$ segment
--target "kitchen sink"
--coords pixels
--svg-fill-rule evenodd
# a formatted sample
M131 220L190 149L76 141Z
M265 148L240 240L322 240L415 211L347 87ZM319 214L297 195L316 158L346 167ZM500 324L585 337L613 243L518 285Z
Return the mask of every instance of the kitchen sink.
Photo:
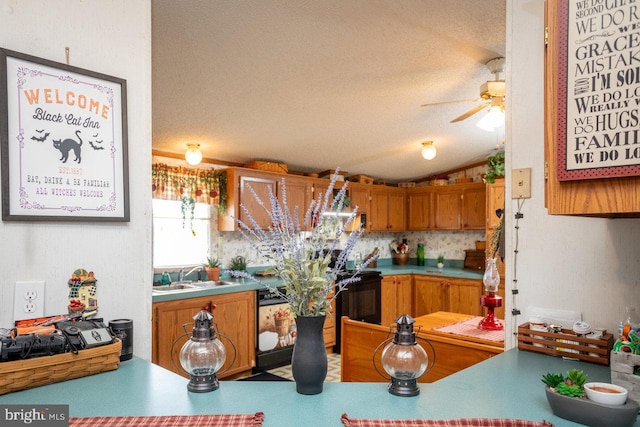
M208 289L223 286L231 286L240 284L236 282L221 280L216 281L207 281L191 282L193 281L185 282L175 282L169 285L153 286L152 290L155 292L174 292L195 290L204 289Z
M173 283L175 284L157 286L153 286L153 291L160 292L165 292L183 290L188 290L196 288L192 283Z
M210 288L220 286L225 286L237 284L238 283L228 281L220 280L216 281L212 281L192 282L191 285L192 287L197 288Z

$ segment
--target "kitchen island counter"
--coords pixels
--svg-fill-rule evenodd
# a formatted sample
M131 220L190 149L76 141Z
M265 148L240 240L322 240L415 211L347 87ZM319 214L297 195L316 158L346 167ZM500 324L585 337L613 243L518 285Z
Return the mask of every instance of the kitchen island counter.
M555 416L548 405L541 377L548 372L565 372L574 368L584 370L590 381L611 381L608 367L513 349L431 384L420 384L421 394L415 397L399 397L388 394L385 383L325 383L323 394L311 396L296 394L294 382L277 382L221 381L220 389L209 393L191 393L186 390L187 380L162 368L137 358L121 363L119 370L0 396L0 405L13 404L69 404L71 417L134 415L245 414L265 412L264 426L316 426L321 427L342 426L340 418L344 412L353 418L409 419L413 418L444 419L467 417L500 418L514 418L538 421L547 420L558 426L576 426L580 425Z

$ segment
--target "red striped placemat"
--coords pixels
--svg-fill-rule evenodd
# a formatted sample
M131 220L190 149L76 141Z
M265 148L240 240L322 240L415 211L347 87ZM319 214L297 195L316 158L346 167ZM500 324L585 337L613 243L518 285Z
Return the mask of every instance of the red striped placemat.
M364 419L349 418L346 414L342 414L341 421L345 427L553 427L552 423L546 421L538 422L524 420L510 419L468 418L463 418L447 420L410 419L402 420Z
M265 415L261 412L253 414L223 414L201 415L177 416L130 416L71 418L69 420L69 427L261 427Z
M478 326L483 317L473 317L473 318L460 322L436 328L432 329L435 331L449 333L457 335L479 338L491 341L500 342L504 342L505 335L504 330L494 331L480 329Z

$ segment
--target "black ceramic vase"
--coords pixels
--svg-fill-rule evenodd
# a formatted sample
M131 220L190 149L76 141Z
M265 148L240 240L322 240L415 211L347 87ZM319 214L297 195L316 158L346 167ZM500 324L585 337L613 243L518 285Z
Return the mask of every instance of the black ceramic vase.
M297 333L293 351L291 364L292 372L296 385L296 391L301 394L308 395L312 395L321 393L323 389L323 384L327 374L327 357L323 334L325 319L326 316L297 316L296 321Z

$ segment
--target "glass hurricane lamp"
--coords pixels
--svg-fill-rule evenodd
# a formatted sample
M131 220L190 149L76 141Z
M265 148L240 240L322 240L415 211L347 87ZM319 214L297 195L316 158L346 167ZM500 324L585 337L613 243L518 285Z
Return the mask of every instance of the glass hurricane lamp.
M180 362L185 371L190 375L190 380L186 388L192 392L209 392L219 388L219 382L216 376L216 372L221 368L226 359L226 351L224 346L218 338L212 324L213 315L205 310L201 310L194 318L194 326L191 337L183 346L180 352Z
M414 319L410 316L405 314L396 319L396 331L393 340L386 345L382 351L381 360L383 368L391 378L391 382L388 387L389 393L399 396L417 396L421 391L417 385L417 379L423 375L427 369L428 365L428 357L423 347L419 345L416 339L416 334L413 329Z

